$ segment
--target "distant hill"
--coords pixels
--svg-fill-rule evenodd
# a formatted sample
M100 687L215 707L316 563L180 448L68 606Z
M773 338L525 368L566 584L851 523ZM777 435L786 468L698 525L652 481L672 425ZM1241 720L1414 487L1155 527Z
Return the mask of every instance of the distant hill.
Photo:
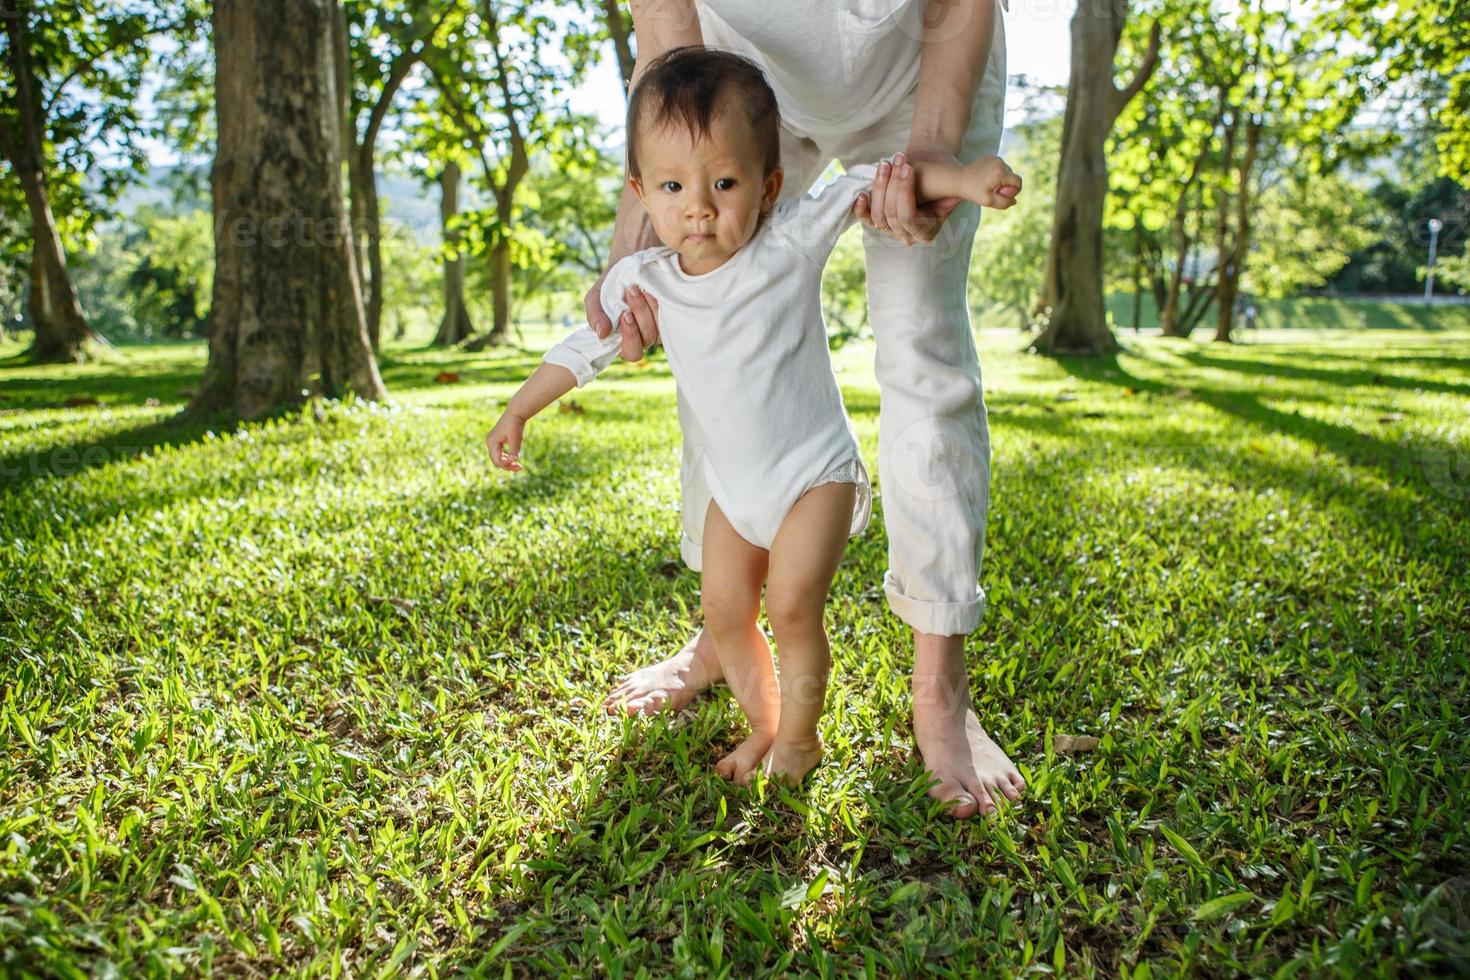
M145 177L124 192L117 205L118 211L126 216L145 206L186 211L209 208L208 168L191 168L165 165L152 167ZM437 245L440 240L439 191L437 185L425 187L420 179L407 173L390 172L378 174L379 195L385 220L408 225L420 241L427 245ZM480 206L479 195L466 183L461 192L461 207L472 208Z

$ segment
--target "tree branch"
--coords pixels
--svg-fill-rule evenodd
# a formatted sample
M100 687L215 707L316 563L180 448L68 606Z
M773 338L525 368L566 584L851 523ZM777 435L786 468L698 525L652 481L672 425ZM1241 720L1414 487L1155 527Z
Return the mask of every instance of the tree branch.
M48 97L44 99L42 109L43 116L48 118L67 85L83 74L91 71L98 60L121 49L136 46L142 41L150 36L172 32L189 24L192 18L186 17L180 21L155 26L143 31L137 35L123 38L113 45L91 53L89 57L79 64L58 83Z
M384 87L370 113L368 123L360 145L369 149L374 146L377 136L393 98L414 65L423 59L426 51L433 43L443 25L455 10L451 3L435 23L421 36L411 39L408 47L394 59Z
M1151 26L1148 47L1139 65L1128 84L1122 89L1114 88L1112 104L1112 115L1114 120L1148 82L1158 66L1161 44L1161 22L1156 19Z

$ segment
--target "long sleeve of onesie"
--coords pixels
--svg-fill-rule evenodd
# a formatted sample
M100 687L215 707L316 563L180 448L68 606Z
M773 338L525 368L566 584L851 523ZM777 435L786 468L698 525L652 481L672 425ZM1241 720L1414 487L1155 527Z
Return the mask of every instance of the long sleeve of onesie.
M877 173L876 164L864 164L853 167L816 193L789 199L778 204L773 219L773 225L805 255L819 267L823 266L842 233L857 220L850 211L858 194L869 189Z
M600 295L604 311L615 324L606 338L599 338L594 330L586 326L574 331L548 351L543 358L543 362L565 367L575 375L577 387L583 387L617 359L621 348L621 337L617 322L627 307L623 299L623 292L634 276L640 264L639 253L624 258L614 265L604 280Z

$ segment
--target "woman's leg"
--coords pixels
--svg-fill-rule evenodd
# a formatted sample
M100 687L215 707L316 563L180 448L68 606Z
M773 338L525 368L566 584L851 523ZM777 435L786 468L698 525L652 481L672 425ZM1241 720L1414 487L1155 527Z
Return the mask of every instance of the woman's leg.
M1005 752L987 735L971 705L963 638L980 624L987 600L979 583L989 501L990 441L978 359L968 312L968 265L981 212L975 204L964 203L951 213L933 242L908 247L872 230L864 231L869 307L877 348L876 371L881 393L879 465L890 560L883 584L891 608L914 632L913 712L916 742L933 782L929 796L954 803L949 812L957 818L994 811L996 798L1019 798L1025 782ZM1005 85L1004 30L999 22L991 60L975 101L960 157L965 162L997 151L1002 133ZM911 103L887 122L873 126L839 151L844 164L870 162L907 146L912 116Z
M703 537L703 563L701 591L706 633L711 640L727 683L749 722L752 731L745 741L716 765L717 772L725 778L745 782L767 752L777 733L780 711L780 701L770 649L758 623L761 586L767 573L768 553L744 540L736 531L715 502L709 502Z
M769 776L797 782L820 761L823 749L817 726L824 707L831 662L830 649L824 622L827 597L846 544L853 517L856 488L852 484L838 483L816 486L800 498L783 521L771 548L765 600L767 615L775 637L780 666L780 718L775 739L762 765Z

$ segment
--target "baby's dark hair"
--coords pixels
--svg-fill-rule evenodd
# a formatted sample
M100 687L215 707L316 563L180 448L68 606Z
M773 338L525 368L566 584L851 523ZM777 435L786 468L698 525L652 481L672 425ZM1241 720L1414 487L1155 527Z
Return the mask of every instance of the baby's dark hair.
M722 111L743 109L764 151L764 176L780 168L779 115L775 95L759 66L749 59L730 52L693 45L669 49L651 62L631 91L627 113L626 136L628 174L641 179L637 149L639 127L648 113L648 122L655 126L682 124L701 138L708 138L710 123Z

